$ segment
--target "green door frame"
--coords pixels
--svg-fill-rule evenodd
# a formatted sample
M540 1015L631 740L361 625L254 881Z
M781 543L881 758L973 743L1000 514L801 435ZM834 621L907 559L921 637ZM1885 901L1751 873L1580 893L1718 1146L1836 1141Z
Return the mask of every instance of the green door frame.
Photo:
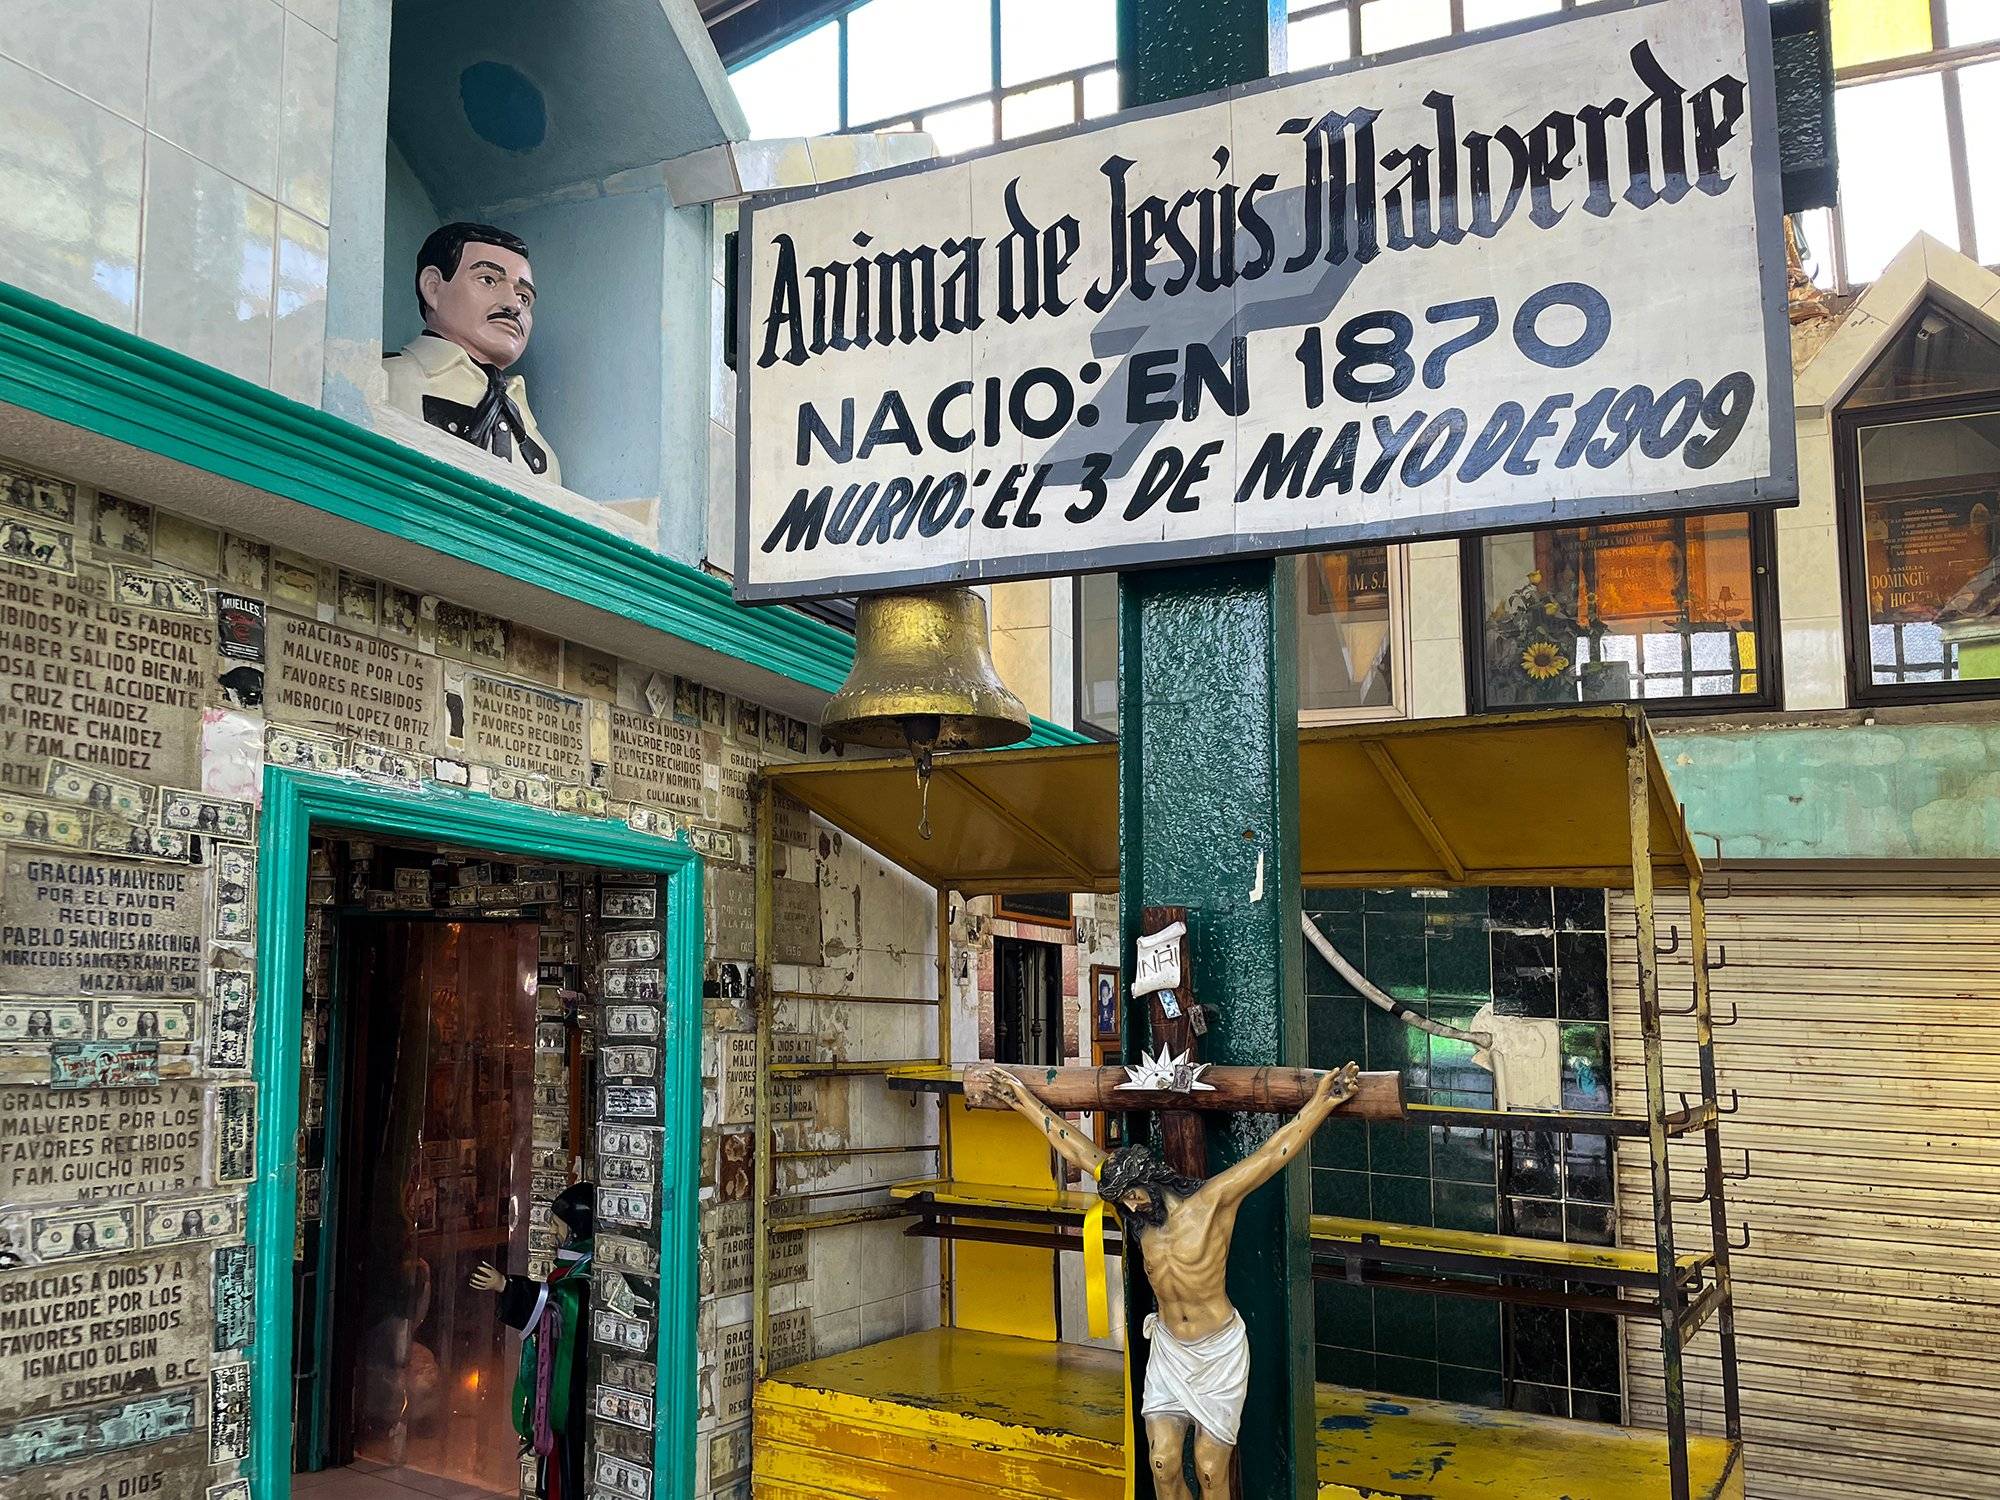
M665 876L665 1002L660 1251L661 1289L656 1357L654 1495L692 1494L695 1476L698 1184L701 1096L702 865L694 850L611 822L574 817L447 789L407 789L267 767L260 845L255 1066L261 1100L256 1179L250 1189L249 1232L259 1282L251 1363L251 1487L253 1500L282 1500L290 1493L293 1403L291 1258L297 1211L297 1153L309 838L317 830L339 828L363 836L432 840L517 856L647 871Z

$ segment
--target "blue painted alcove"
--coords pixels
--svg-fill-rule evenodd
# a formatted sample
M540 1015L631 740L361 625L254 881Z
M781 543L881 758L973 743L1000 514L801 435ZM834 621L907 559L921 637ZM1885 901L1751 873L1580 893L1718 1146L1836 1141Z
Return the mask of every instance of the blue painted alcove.
M743 120L692 0L477 0L394 0L389 19L381 326L385 350L399 349L421 327L411 286L416 249L431 228L453 218L497 223L528 240L539 293L534 339L520 366L536 417L561 459L566 487L591 498L610 502L659 499L661 549L688 562L700 560L706 516L710 242L707 209L675 210L661 185L658 164L745 135Z

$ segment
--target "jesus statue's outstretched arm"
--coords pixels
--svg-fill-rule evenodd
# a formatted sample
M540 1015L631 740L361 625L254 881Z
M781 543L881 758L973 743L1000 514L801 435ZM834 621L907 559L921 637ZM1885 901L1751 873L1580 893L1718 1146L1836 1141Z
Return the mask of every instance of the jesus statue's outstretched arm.
M994 1092L1004 1098L1011 1107L1035 1123L1056 1150L1067 1162L1094 1178L1098 1167L1108 1156L1094 1142L1052 1112L1017 1078L1002 1067L979 1070L990 1082Z
M1345 1068L1324 1073L1309 1100L1288 1123L1273 1133L1257 1151L1207 1181L1202 1192L1220 1206L1233 1207L1289 1164L1331 1114L1359 1091L1359 1068L1351 1062Z

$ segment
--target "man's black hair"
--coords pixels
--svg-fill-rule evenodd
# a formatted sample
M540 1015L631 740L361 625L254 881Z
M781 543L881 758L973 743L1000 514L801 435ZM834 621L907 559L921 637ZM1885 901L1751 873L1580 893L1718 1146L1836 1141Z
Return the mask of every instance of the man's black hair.
M1184 1199L1193 1195L1201 1186L1200 1181L1178 1174L1150 1145L1136 1144L1112 1151L1098 1174L1097 1187L1100 1198L1112 1204L1123 1220L1130 1211L1120 1201L1124 1195L1135 1190L1146 1190L1151 1200L1150 1210L1136 1211L1143 1222L1156 1226L1164 1222L1166 1206L1163 1200L1167 1192Z
M436 267L447 282L454 278L460 266L465 246L470 243L490 244L528 258L528 246L520 237L491 225L471 222L458 221L438 227L426 238L418 254L415 276L416 293L421 315L429 311L422 291L421 274L428 267Z
M552 1202L551 1209L552 1215L570 1230L572 1239L577 1240L592 1238L594 1233L595 1186L589 1182L580 1182L569 1187Z

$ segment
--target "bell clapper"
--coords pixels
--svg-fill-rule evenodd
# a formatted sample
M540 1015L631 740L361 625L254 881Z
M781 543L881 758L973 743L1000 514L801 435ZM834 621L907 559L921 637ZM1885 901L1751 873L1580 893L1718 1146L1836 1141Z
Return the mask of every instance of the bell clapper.
M935 753L987 749L1014 743L1030 735L1031 721L1024 704L1002 684L992 664L986 602L973 588L958 586L863 597L856 605L855 656L848 677L823 710L822 728L830 738L846 743L908 752L914 762L920 798L918 830L925 841L932 837L927 797Z
M932 752L929 745L913 745L912 750L920 796L920 813L917 830L924 840L931 840L932 832L928 815L928 797L932 767Z

